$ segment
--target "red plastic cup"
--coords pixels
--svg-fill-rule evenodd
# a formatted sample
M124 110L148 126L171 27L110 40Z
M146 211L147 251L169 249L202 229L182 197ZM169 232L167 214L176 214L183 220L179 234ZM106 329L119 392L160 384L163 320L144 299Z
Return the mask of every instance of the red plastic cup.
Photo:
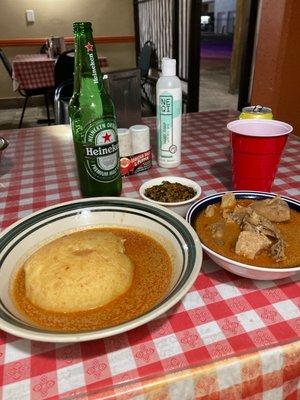
M284 148L289 134L294 129L289 124L276 120L263 120L246 119L242 120L236 120L229 123L227 127L230 132L232 153L232 176L233 188L236 190L253 190L269 192L273 183L281 157L282 152Z

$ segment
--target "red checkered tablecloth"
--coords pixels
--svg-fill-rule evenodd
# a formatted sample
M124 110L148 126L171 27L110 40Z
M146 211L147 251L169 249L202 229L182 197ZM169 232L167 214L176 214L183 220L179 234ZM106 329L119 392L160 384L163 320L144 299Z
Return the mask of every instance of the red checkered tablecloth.
M249 399L254 400L297 400L300 395L299 377L300 373L300 296L299 276L276 281L253 281L230 274L206 258L202 270L193 286L184 298L165 315L129 332L105 339L75 344L55 344L27 341L0 331L0 400L31 399L35 400L82 399L189 400L193 398L211 400ZM4 228L20 218L43 207L80 197L77 178L71 134L68 126L51 126L47 127L0 132L11 142L3 155L0 166L0 227ZM182 164L171 173L196 180L202 187L204 195L230 188L229 144L226 123L233 116L226 111L189 114L183 117L183 137ZM290 136L273 188L278 193L300 199L300 165L299 140ZM151 177L170 174L169 170L158 168L154 159L151 170L124 179L123 196L137 197L140 184ZM155 119L148 119L144 121L154 129Z
M54 67L56 59L49 58L46 54L29 54L25 55L16 55L12 61L13 71L14 89L35 89L49 87L49 88L54 87ZM107 67L108 65L107 58L102 56L98 57L101 67Z

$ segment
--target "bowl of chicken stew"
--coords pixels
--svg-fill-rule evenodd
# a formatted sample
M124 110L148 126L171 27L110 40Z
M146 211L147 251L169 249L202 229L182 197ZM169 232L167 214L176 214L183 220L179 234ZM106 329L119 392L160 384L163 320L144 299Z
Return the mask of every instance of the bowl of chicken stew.
M189 209L186 218L196 231L200 239L203 248L216 263L225 269L235 274L252 279L269 280L284 278L299 273L300 269L300 248L299 244L300 230L300 201L273 193L246 191L235 191L218 193L204 198L197 202Z

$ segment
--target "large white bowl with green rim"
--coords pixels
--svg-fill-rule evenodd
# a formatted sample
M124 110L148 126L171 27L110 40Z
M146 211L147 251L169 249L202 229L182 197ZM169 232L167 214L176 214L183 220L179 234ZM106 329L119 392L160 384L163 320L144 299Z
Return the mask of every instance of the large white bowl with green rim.
M43 209L20 220L1 232L0 239L0 329L17 336L34 340L50 342L75 342L86 341L114 335L133 329L152 320L168 310L182 298L193 284L199 273L202 262L202 250L198 237L190 225L182 218L175 213L163 207L140 200L119 197L104 197L102 198L89 198L63 203ZM13 277L28 256L34 252L38 247L54 238L81 228L94 227L109 226L130 227L141 231L155 238L164 245L172 260L173 272L170 286L164 298L154 307L143 315L127 322L107 328L93 331L73 333L55 332L40 328L29 321L16 309L11 294L11 286Z

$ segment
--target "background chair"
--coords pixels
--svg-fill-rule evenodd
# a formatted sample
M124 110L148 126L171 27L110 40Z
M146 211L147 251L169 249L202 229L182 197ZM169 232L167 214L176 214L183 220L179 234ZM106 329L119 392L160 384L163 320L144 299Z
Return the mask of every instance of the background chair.
M73 79L74 73L74 49L71 49L66 51L59 55L56 61L54 69L55 88L57 88L61 83L66 82Z
M119 127L128 127L134 124L138 124L141 119L141 102L140 79L140 71L137 67L133 69L129 69L111 72L105 75L104 76L104 82L113 100L116 109L117 125ZM68 104L73 92L73 79L69 79L58 86L55 91L54 102L55 120L56 124L69 124Z
M54 99L54 104L55 124L68 124L69 120L68 105L73 92L74 72L74 48L66 51L59 55L56 61L54 69L55 90Z
M25 97L25 100L23 106L22 113L20 118L19 125L18 127L21 128L25 111L29 98L33 97L34 96L38 96L43 95L47 113L47 121L49 126L51 124L49 108L49 100L48 96L52 93L53 89L54 88L46 87L45 88L31 89L19 89L18 91L21 96ZM0 49L0 56L2 63L12 79L12 66L9 60L2 49Z
M153 50L153 44L151 41L147 41L143 46L140 53L138 61L138 66L140 69L141 73L141 77L142 79L147 77L148 75L151 64L151 58Z
M150 68L157 68L157 58L154 45L152 41L147 41L143 46L140 53L138 61L138 68L140 69L141 77L142 103L148 106L151 110L151 111L155 113L155 106L152 102L144 86L149 82L149 74Z
M115 106L117 119L117 127L127 128L132 125L140 123L141 117L141 77L139 68L132 68L134 69L129 69L111 72L107 73L107 87Z
M41 47L39 52L41 53L39 54L47 54L48 48L47 43L44 43Z
M69 124L69 114L68 110L69 102L72 96L73 90L73 79L70 79L69 81L63 82L56 88L54 98L54 108L55 120L55 124Z

